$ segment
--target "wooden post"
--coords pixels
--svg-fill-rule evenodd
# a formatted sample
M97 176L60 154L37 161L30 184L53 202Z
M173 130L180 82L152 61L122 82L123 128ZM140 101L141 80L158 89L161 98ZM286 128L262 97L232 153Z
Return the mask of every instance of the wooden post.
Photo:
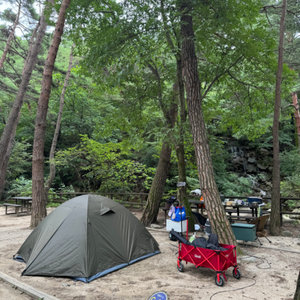
M281 194L280 196L280 221L281 227L283 225L283 221L282 210L282 203Z

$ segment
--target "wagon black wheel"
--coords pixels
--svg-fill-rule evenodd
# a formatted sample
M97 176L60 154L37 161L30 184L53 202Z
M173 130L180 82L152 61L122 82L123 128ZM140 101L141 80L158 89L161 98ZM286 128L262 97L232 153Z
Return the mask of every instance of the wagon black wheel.
M241 273L239 269L237 268L233 270L233 277L237 279L240 279L241 277ZM235 275L235 271L236 269L236 273Z
M177 268L179 272L184 272L184 266L180 261L179 266L178 265L177 263Z
M215 282L217 286L223 286L225 282L225 280L223 276L224 275L220 275L219 279L220 279L218 282L218 276L215 277Z

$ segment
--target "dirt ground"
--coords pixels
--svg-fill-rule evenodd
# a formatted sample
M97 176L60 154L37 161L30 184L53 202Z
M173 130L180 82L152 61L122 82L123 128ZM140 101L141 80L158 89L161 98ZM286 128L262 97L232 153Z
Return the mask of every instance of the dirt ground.
M176 265L177 242L169 241L168 232L163 229L149 230L159 244L161 253L86 284L81 282L75 282L71 279L50 277L21 277L21 272L25 268L25 264L12 259L31 231L28 227L30 223L30 216L5 215L5 209L0 206L0 271L39 290L63 300L88 300L101 299L105 300L148 299L154 292L165 291L170 300L227 299L239 300L244 299L253 299L292 300L295 290L296 282L300 268L300 234L299 227L289 223L284 223L284 229L291 231L295 237L269 237L272 243L263 238L263 247L252 247L258 242L248 242L241 246L244 255L238 257L238 264L243 277L239 280L232 277L232 267L226 271L227 281L223 287L216 286L215 281L216 274L214 270L201 268L196 269L193 264L186 264L184 273L178 272ZM10 299L29 300L29 297L0 280L0 299ZM164 217L160 214L157 222L162 225ZM142 214L137 210L132 213L138 217ZM198 231L197 236L205 235Z

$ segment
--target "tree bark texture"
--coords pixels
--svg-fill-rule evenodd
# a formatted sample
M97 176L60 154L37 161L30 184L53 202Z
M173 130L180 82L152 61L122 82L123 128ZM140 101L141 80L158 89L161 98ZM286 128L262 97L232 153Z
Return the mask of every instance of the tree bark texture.
M6 175L8 166L9 164L9 160L12 150L14 142L15 135L18 123L20 118L21 112L19 112L18 118L14 125L13 131L8 144L7 153L5 154L5 158L0 168L0 201L1 201L3 194L5 186L6 181L5 180Z
M3 52L2 56L0 60L0 69L2 68L8 52L10 47L10 45L14 37L16 27L17 27L19 20L21 9L21 0L19 1L19 5L17 15L10 33L6 43L6 45Z
M46 201L48 198L48 194L55 177L55 165L54 156L56 148L59 132L60 130L63 111L64 103L64 99L65 93L67 88L72 66L73 54L73 50L75 46L75 42L72 46L69 60L69 64L63 87L61 94L59 111L54 136L52 142L49 158L50 162L50 174L45 186L45 193Z
M296 143L300 148L300 121L299 106L297 98L297 94L296 93L292 93L292 97L294 109L295 109L294 112L295 121L297 130L296 135L297 135L297 139Z
M276 77L275 102L274 110L273 129L273 168L272 189L271 204L270 227L270 231L272 235L280 235L280 228L281 224L280 219L280 168L279 151L280 153L279 144L279 129L280 117L281 95L281 87L283 64L283 56L284 30L285 18L286 12L287 0L283 0L281 17L280 24L280 34L278 52L278 67Z
M190 13L192 7L190 1L182 1L180 9L182 13L181 20L182 50L183 72L183 76L185 83L188 107L189 121L192 129L193 141L195 150L200 187L204 200L210 222L211 222L212 232L218 234L220 243L238 245L228 220L220 198L219 192L215 180L210 151L201 105L201 84L199 79L199 75L197 67L197 59L195 51L193 25L192 17Z
M186 171L185 158L184 135L184 125L186 121L186 112L184 92L184 84L182 75L182 63L181 54L176 55L177 69L178 90L179 98L179 103L180 117L177 123L179 128L179 140L175 145L178 164L178 182L186 182ZM181 196L183 204L186 210L186 215L189 216L189 231L194 231L194 219L192 214L192 210L188 201L186 190L186 186L181 187Z
M55 61L63 32L66 11L70 4L70 0L63 0L58 16L54 34L52 40L44 67L43 78L40 97L39 97L37 113L36 117L33 149L32 172L32 204L31 227L36 227L46 215L46 207L44 185L44 147L46 124L46 120L48 108L48 104L51 91L52 75Z
M149 192L147 201L142 215L141 222L146 226L150 226L150 224L156 222L159 209L162 198L166 180L169 169L171 154L172 149L167 142L163 142L159 160L154 178Z
M15 135L15 131L19 120L19 116L23 103L29 83L31 78L32 72L35 65L38 54L40 50L45 33L47 25L43 13L40 20L39 30L34 45L27 55L26 63L24 65L21 83L17 95L3 131L0 142L0 166L4 165L9 162L4 162L10 157L7 157L8 150L10 141ZM1 180L5 177L6 173L5 169L0 168L0 176Z
M164 188L169 170L169 166L171 158L171 154L172 150L168 141L164 141L162 147L158 164L155 175L153 179L146 204L141 218L141 222L146 226L148 226L152 223L156 222L160 204L162 199ZM157 82L158 94L158 102L161 109L164 115L166 122L166 126L171 129L175 127L175 120L177 115L178 107L174 97L169 109L163 101L162 92L162 83L159 72L154 62L150 60L148 63L148 67L152 72L155 77ZM167 139L171 141L171 131L169 131Z
M41 19L40 17L39 21L36 26L33 32L29 43L29 47L28 54L25 61L24 66L22 73L22 77L23 76L26 69L26 66L28 62L29 57L30 57L32 52L34 51L35 39L41 23Z
M297 283L296 288L295 294L293 300L300 300L300 271L299 271Z
M169 169L170 162L172 149L170 143L164 140L162 147L159 160L154 178L151 186L146 204L141 218L141 222L146 226L150 226L150 224L156 222L159 210L160 204L162 200L164 189ZM177 103L173 102L168 112L165 112L165 115L168 115L167 121L171 122L166 125L170 128L174 128L175 124L175 120L177 113ZM167 140L171 140L171 130L168 134Z

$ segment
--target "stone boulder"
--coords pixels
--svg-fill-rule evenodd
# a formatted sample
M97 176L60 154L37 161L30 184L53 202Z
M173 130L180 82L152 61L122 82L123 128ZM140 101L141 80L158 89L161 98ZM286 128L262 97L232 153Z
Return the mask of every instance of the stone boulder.
M293 236L292 232L291 232L287 230L283 231L282 231L281 235L285 237L293 237Z
M256 173L257 171L257 169L255 165L250 164L248 165L247 166L247 172L250 173Z
M300 219L300 209L298 208L296 209L295 209L291 212L295 213L299 213L299 215L290 215L288 216L292 219Z
M256 163L256 159L252 157L249 157L248 160L249 163Z
M268 169L268 166L264 166L260 164L257 164L257 167L262 170L264 170Z

